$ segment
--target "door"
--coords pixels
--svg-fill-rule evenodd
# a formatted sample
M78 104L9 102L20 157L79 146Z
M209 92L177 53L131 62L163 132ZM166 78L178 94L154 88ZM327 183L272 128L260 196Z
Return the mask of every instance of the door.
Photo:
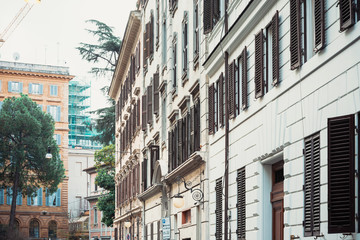
M284 197L283 186L284 177L283 170L283 161L277 163L272 166L272 190L271 194L272 212L272 239L275 240L283 240L283 227L284 229L283 214L284 210L283 209L283 195Z

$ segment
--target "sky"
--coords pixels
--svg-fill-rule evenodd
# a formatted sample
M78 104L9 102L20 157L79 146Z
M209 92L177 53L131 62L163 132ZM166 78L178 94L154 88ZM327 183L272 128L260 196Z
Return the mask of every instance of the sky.
M97 79L88 73L92 65L83 60L76 49L80 42L94 43L94 38L84 29L93 27L84 21L94 19L101 21L114 28L115 35L122 38L125 30L130 11L136 9L136 0L41 0L41 3L35 4L4 44L0 49L0 61L14 61L14 52L20 56L18 62L43 64L69 67L70 74L85 79L91 80L92 88L91 109L93 110L104 106L105 102L104 98L98 89L105 85L109 85L111 79ZM27 3L23 0L0 0L0 34L2 33L19 11Z

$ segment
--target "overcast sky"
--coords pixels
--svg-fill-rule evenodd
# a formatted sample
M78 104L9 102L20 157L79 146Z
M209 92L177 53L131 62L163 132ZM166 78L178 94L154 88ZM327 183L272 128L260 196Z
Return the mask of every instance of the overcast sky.
M91 19L99 20L114 28L115 35L122 38L125 30L128 17L131 10L135 10L136 6L136 0L42 0L40 4L35 4L33 7L0 49L0 60L5 61L14 61L14 52L20 55L18 62L33 63L66 66L70 68L70 74L93 79L94 77L86 74L91 69L91 65L82 60L75 48L81 42L92 42L92 36L85 31L85 28L92 28L91 24L85 22L86 20ZM0 0L0 33L2 33L19 11L25 4L25 0ZM92 96L92 109L96 109L102 106L104 102L99 93L98 89L105 84L104 80L95 80L91 82L93 87Z

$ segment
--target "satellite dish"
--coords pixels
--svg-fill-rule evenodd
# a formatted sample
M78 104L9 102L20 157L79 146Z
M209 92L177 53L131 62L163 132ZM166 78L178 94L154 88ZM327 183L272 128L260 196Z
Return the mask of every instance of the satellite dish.
M17 61L20 59L20 54L18 52L14 52L13 54L13 58L16 62Z

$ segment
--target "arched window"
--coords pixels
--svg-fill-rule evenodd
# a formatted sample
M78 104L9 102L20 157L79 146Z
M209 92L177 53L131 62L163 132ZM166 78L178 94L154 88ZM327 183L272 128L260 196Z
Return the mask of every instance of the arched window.
M17 233L19 230L20 223L18 219L15 219L15 229Z
M57 224L56 222L52 220L52 221L49 222L48 227L48 237L51 239L56 239L57 237Z
M39 238L39 232L40 226L39 228L39 223L36 219L32 219L30 222L29 233L29 237L32 238Z

